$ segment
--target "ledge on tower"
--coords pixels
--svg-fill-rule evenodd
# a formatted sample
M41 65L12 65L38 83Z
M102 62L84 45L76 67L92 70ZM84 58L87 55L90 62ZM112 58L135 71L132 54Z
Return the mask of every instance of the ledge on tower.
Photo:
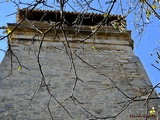
M133 42L130 37L131 31L126 30L126 32L122 32L110 25L115 21L121 24L122 23L126 24L125 17L118 15L110 15L106 18L106 14L85 13L73 12L68 12L64 11L63 14L64 19L63 23L63 31L67 34L67 38L70 42L75 43L80 42L81 44L83 40L87 38L83 43L88 44L90 44L94 42L94 44L101 45L106 48L106 45L111 46L121 47L121 49L124 49L124 47L131 47L133 50ZM19 9L16 16L16 23L8 23L8 28L12 31L13 31L9 38L11 40L32 40L30 39L39 40L41 35L41 33L34 28L36 28L42 32L48 31L46 35L44 40L53 42L59 41L54 35L53 33L58 33L62 38L63 36L62 29L61 27L57 26L57 23L60 23L62 19L61 18L61 12L59 11L43 10L37 10ZM63 37L62 40L63 41L65 41ZM37 36L35 36L35 31L36 33ZM53 28L49 30L48 32L49 28ZM92 40L95 39L97 40Z

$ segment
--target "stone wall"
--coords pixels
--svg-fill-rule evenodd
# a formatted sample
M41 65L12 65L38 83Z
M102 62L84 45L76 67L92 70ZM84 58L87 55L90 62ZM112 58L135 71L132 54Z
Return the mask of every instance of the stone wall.
M110 27L105 27L96 34L82 44L77 45L77 42L72 41L80 39L87 37L83 34L76 35L72 33L73 29L68 27L67 39L71 41L72 50L76 53L73 57L77 75L79 79L73 94L75 99L70 97L72 93L75 82L75 72L70 60L62 43L59 42L57 38L53 40L52 32L47 34L44 41L40 55L40 60L46 81L50 89L51 94L56 98L50 98L50 96L44 86L40 90L36 90L42 79L38 66L37 59L37 54L40 43L37 36L34 41L32 38L34 33L29 29L27 30L23 27L27 24L25 23L10 36L11 46L15 56L12 56L12 65L11 62L10 54L7 54L0 65L0 120L50 120L51 118L47 106L50 100L50 110L53 116L54 120L70 120L72 119L69 114L76 120L96 120L101 118L106 119L112 116L119 115L115 118L109 118L112 120L126 120L145 119L146 112L146 108L144 105L145 98L149 95L149 91L152 87L150 82L138 57L135 56L132 50L132 42L129 33L121 33ZM149 99L148 110L154 107L157 111L158 101ZM23 68L19 70L19 64L16 58L17 56ZM60 40L64 41L64 38L59 31ZM150 117L150 119L156 120L157 114L154 116ZM14 25L7 26L11 29L15 26ZM80 32L84 32L85 31L84 27ZM57 104L57 99L61 104ZM69 113L68 115L65 109L67 109ZM139 101L139 99L144 99L143 101ZM88 28L86 31L91 32ZM133 103L133 99L138 101L134 102ZM64 110L61 105L65 106ZM79 57L80 57L84 60L82 61ZM122 110L122 113L118 115Z

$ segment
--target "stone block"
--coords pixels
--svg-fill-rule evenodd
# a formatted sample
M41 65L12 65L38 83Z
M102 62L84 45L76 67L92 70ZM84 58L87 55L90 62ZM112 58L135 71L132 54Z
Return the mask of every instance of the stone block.
M6 103L5 102L4 107L6 110L13 108L14 108L13 103Z
M1 107L0 108L0 113L2 113L6 111L6 109Z
M0 89L3 89L4 86L2 78L0 78L1 79L0 82Z
M136 69L137 67L135 63L131 64L132 63L128 64L123 64L123 68L126 69Z

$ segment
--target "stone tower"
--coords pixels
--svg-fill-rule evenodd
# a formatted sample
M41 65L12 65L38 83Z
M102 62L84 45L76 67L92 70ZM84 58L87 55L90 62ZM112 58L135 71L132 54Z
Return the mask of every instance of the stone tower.
M135 56L132 50L133 48L133 42L130 36L130 31L122 32L113 28L110 24L114 21L124 21L124 17L115 15L109 16L108 20L97 29L100 23L104 19L104 15L94 14L85 14L69 12L64 12L65 19L63 27L58 27L61 23L59 11L45 11L41 10L27 11L23 9L18 11L16 23L8 23L8 30L14 31L8 37L10 46L8 51L0 66L0 120L7 120L70 120L74 118L76 120L98 120L102 119L117 120L132 120L139 119L143 120L147 118L155 120L158 119L158 101L154 92L150 95L152 86L142 65L138 57ZM79 18L83 18L83 22L75 19ZM73 22L77 22L78 25L73 25ZM153 113L149 113L149 112L152 108ZM23 19L25 15L27 19Z

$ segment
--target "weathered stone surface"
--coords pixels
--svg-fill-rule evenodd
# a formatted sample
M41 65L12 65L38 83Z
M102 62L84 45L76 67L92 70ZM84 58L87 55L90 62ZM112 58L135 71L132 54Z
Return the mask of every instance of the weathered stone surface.
M5 112L7 110L4 108L0 108L0 113Z
M13 104L11 103L6 103L5 102L4 107L6 110L9 109L13 108Z
M108 33L103 36L96 34L95 50L91 48L93 40L90 38L86 44L81 44L74 48L72 48L75 53L85 61L83 61L73 54L73 58L77 76L79 78L74 90L74 87L76 78L75 73L71 64L70 59L66 53L64 47L60 42L51 40L51 35L45 38L40 56L41 65L45 78L46 82L49 87L51 93L55 98L50 99L49 95L44 87L37 89L41 83L42 77L38 67L37 58L37 54L39 46L39 41L35 41L33 46L30 40L31 36L29 32L22 35L26 40L22 39L20 35L18 39L12 41L12 45L13 51L20 61L23 67L19 70L17 70L19 65L14 57L12 74L10 76L6 77L10 72L10 58L6 57L0 65L0 75L2 74L0 81L0 119L5 120L50 120L51 118L46 107L50 101L50 109L54 119L57 120L72 120L63 107L55 101L58 100L67 109L71 116L77 120L92 119L100 119L93 116L102 117L113 116L120 112L126 100L130 100L126 96L135 97L145 93L144 97L146 98L148 86L152 87L143 67L138 58L134 56L130 42L130 38L123 37L125 33L118 33L118 38L113 35ZM146 110L144 105L144 101L138 101L130 104L125 111L115 118L109 120L132 120L134 116L140 114L138 113L146 114ZM149 102L149 110L153 105L157 109L157 104L159 104L155 99ZM78 37L74 36L69 32L69 40L78 39ZM76 99L72 98L71 95L72 93ZM12 39L17 38L13 34ZM16 34L19 34L17 29ZM110 34L110 37L105 37ZM109 39L105 40L104 37Z

